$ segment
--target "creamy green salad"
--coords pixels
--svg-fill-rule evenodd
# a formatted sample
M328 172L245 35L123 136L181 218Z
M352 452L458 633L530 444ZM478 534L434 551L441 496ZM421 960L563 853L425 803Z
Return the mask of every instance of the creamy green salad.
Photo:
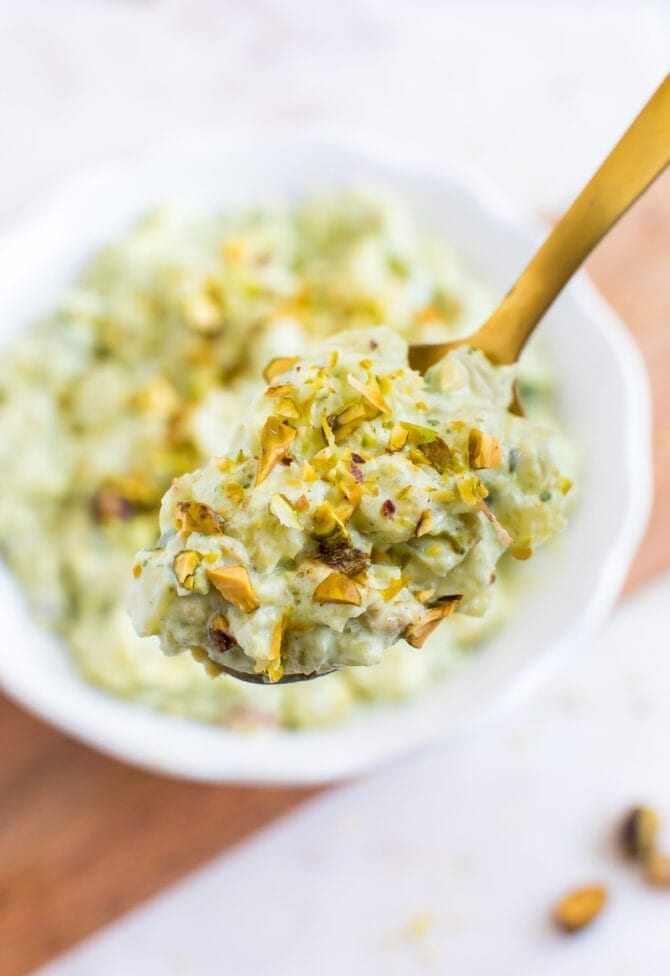
M0 357L0 495L9 518L0 527L0 552L21 583L38 619L62 638L82 676L108 692L162 710L243 729L265 725L295 727L339 722L358 709L417 695L440 679L514 607L513 562L506 554L498 565L496 586L486 590L492 605L482 619L455 612L419 650L398 642L375 667L345 669L314 682L271 689L253 687L223 676L213 681L190 655L164 656L157 638L138 638L125 610L128 574L136 550L155 543L160 500L174 479L229 453L229 441L253 397L265 387L261 371L275 357L310 356L321 341L344 330L387 326L408 341L436 341L470 333L494 306L489 287L465 268L449 244L426 233L403 203L382 193L367 190L331 193L294 204L272 201L253 209L215 216L170 208L150 216L97 254L55 308ZM520 367L528 416L551 422L552 382L545 365L529 349ZM502 525L505 520L485 498Z
M571 484L559 471L549 432L510 411L516 367L494 365L474 347L458 348L422 376L408 367L407 342L386 326L340 333L326 341L307 358L275 358L264 371L270 384L252 403L226 454L200 470L175 480L162 503L159 546L141 551L134 562L130 610L139 635L160 635L162 649L170 655L188 649L224 668L263 676L272 684L286 675L318 673L344 667L378 665L386 650L401 639L419 649L441 621L456 611L481 616L489 605L498 560L507 549L523 560L564 525L565 496Z

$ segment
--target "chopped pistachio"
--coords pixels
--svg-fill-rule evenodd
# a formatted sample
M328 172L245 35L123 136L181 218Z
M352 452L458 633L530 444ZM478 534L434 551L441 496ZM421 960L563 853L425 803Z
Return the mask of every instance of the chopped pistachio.
M179 531L186 533L196 532L206 535L216 535L225 533L225 522L209 505L196 501L177 502L176 509L177 515L176 520Z
M406 428L396 424L391 430L388 441L387 449L392 452L400 451L406 444L409 434L408 430Z
M329 545L334 545L340 543L349 543L350 537L342 521L329 503L325 502L318 506L314 512L312 535L317 539Z
M422 647L426 640L443 620L450 616L456 610L462 599L460 595L441 597L423 616L418 622L407 628L403 635L404 639L412 646L418 648Z
M265 368L262 374L267 384L271 384L275 378L292 369L295 364L299 361L299 357L278 357L271 360Z
M432 441L420 445L418 449L432 467L434 467L438 472L443 473L453 466L453 459L451 451L445 441L439 437L435 437Z
M467 504L475 506L479 506L480 500L488 496L488 490L478 478L472 477L459 477L456 481L457 489L463 501Z
M525 561L529 559L533 556L533 547L522 545L514 545L510 550L512 557L520 561Z
M400 421L400 426L405 429L408 433L410 444L417 445L424 445L429 444L437 439L438 435L436 431L432 428L405 421Z
M207 578L226 600L232 604L243 613L251 613L260 606L260 602L254 590L247 569L241 566L234 566L206 571Z
M573 933L581 930L593 922L602 910L607 899L607 892L604 886L598 885L592 885L576 889L561 898L554 908L554 919L559 928L566 933Z
M193 591L195 583L195 572L202 559L200 553L192 550L184 550L176 555L173 564L173 570L178 583L187 590Z
M321 604L326 603L360 606L362 602L361 594L353 581L347 576L339 572L333 572L318 584L314 591L313 596L314 601Z
M301 524L294 507L288 499L282 494L276 493L271 496L269 504L269 510L285 528L301 529Z
M283 397L277 401L274 408L277 415L283 418L292 419L300 419L301 415L298 407L293 399L289 397Z
M377 387L370 384L365 384L356 379L353 374L349 374L347 378L349 384L363 396L364 400L381 413L387 415L391 415L391 409L380 393Z
M432 513L431 513L430 509L425 509L421 514L416 527L416 536L421 537L431 532L433 525Z
M280 398L288 396L295 391L295 385L292 383L285 383L270 386L267 388L264 395L270 398Z
M255 484L257 486L265 480L274 468L288 452L296 436L296 432L285 424L278 418L274 416L269 416L266 421L261 434L261 454L258 464Z
M473 469L481 469L499 467L502 462L500 445L498 439L494 436L474 428L470 430L468 445L470 465Z

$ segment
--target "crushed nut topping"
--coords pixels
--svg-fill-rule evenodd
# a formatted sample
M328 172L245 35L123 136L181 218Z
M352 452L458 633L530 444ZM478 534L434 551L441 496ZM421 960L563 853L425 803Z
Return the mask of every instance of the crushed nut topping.
M392 520L396 512L396 506L392 500L387 498L384 501L381 506L381 512L385 517Z
M269 385L275 378L291 370L299 361L299 357L278 357L271 360L263 371L263 377Z
M461 595L441 597L424 615L419 622L410 626L403 635L404 639L412 646L416 648L422 647L426 640L443 620L450 616L458 607L462 599Z
M241 566L213 569L206 571L207 578L226 600L234 605L237 609L246 614L253 612L260 606L260 602L254 590L247 569Z
M173 564L173 570L178 583L187 590L193 591L195 583L195 571L201 561L201 555L197 552L190 550L182 550L175 558Z
M225 522L209 505L196 501L177 502L176 509L177 516L176 520L179 531L185 533L190 533L194 532L209 535L223 534L225 530Z
M261 454L258 464L255 486L260 485L288 452L296 436L296 431L291 428L274 416L269 416L261 433Z
M314 601L321 604L326 603L360 606L362 602L361 594L354 582L347 576L339 572L333 572L318 584L314 591L313 596Z
M468 442L470 465L473 469L482 469L499 467L502 462L500 443L496 437L474 428L470 432Z

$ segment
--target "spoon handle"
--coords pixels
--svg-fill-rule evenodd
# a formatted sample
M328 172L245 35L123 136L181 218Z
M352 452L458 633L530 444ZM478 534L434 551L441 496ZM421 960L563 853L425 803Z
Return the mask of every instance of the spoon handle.
M515 362L532 331L568 281L601 239L670 163L670 75L668 75L569 209L560 220L492 315L469 341L484 351L493 360L500 363Z

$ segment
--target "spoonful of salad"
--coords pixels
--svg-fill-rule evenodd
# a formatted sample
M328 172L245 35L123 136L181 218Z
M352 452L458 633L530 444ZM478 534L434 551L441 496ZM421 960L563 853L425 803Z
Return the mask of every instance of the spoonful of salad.
M522 561L564 526L570 480L561 472L551 435L509 407L514 397L516 359L540 317L597 242L670 161L670 81L666 80L539 251L494 315L471 337L440 346L410 346L386 327L335 335L305 358L273 359L264 372L267 387L252 404L226 455L176 480L162 502L160 542L136 555L128 607L139 634L157 634L166 654L189 650L212 674L227 673L246 681L274 683L312 679L342 667L376 664L389 646L402 639L417 649L452 612L483 615L494 594L496 563L505 552Z

